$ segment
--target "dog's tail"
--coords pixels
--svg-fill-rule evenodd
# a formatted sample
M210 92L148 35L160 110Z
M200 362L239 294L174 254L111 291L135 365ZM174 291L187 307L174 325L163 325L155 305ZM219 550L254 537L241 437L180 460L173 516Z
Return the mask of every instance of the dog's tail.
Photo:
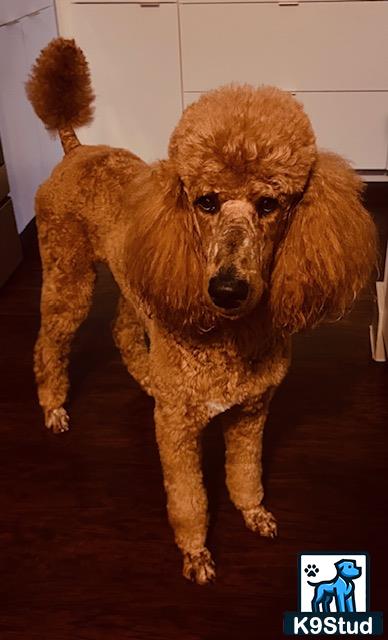
M42 50L33 67L26 85L26 93L36 113L49 131L58 131L65 154L81 144L73 129L88 124L93 120L93 109L92 104L95 98L91 84L90 74L88 64L82 51L76 46L75 41L58 38L53 40Z

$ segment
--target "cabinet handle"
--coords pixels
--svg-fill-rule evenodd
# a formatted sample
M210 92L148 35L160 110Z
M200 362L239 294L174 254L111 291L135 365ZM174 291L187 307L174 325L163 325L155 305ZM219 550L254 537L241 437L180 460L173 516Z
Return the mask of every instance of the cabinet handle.
M140 6L142 8L156 8L160 6L161 5L157 2L144 2L146 3L141 3Z
M294 1L290 0L289 1L285 0L284 1L280 1L278 2L278 6L299 6L300 3L298 1Z

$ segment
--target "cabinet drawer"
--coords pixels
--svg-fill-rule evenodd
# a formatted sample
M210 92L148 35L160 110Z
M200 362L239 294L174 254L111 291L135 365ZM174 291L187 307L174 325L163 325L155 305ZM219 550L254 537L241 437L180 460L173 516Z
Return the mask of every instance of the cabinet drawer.
M70 4L76 4L80 5L84 4L91 5L102 4L109 5L120 4L124 5L133 4L153 4L151 5L160 4L176 4L177 0L55 0L56 6Z
M233 81L276 85L287 90L297 91L350 90L388 90L388 2L376 0L372 2L306 2L292 6L282 6L272 3L255 3L182 5L181 12L183 78L184 91L202 91Z
M302 2L322 2L322 0L179 0L179 4L225 4L232 3L236 4L257 3L275 3L275 4L287 2L297 3ZM329 2L336 2L340 1L342 2L355 1L353 0L323 0ZM355 0L358 1L367 1L365 0ZM102 2L103 0L97 0Z
M326 93L316 92L308 93L298 92L295 97L302 103L311 120L319 146L339 153L352 162L354 168L362 170L384 170L386 166L388 142L388 92L352 92Z
M388 92L298 92L295 97L302 103L311 120L317 139L318 146L338 153L351 161L355 169L366 170L384 170L386 166L388 139ZM185 93L184 102L185 107L200 97L201 93Z

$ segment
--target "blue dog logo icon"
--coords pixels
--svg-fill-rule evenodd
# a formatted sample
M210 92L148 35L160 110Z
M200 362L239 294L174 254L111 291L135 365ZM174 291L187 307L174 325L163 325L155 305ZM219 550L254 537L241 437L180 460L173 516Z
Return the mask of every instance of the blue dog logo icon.
M336 571L335 577L329 581L324 581L316 583L308 581L309 585L315 588L314 596L311 603L312 611L316 613L323 612L323 613L330 612L330 604L334 599L337 612L341 613L346 612L355 612L356 608L354 592L355 589L353 581L361 576L362 569L356 565L356 561L351 559L342 559L335 563Z
M300 553L298 559L298 611L287 611L284 615L283 633L288 636L345 636L358 637L383 635L383 612L370 611L370 584L370 558L367 552L357 552L343 549L335 551L316 551Z

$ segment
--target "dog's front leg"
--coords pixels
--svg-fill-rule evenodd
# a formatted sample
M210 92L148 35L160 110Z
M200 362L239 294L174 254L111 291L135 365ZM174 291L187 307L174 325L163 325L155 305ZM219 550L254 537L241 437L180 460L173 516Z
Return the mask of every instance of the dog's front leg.
M345 594L342 588L342 586L339 590L338 587L335 591L335 599L337 612L342 612L340 613L346 612L346 607Z
M356 611L356 606L355 601L354 590L345 600L345 606L346 612L352 612L352 613Z
M164 404L160 405L156 400L155 417L156 433L162 465L166 492L169 521L174 531L176 543L183 553L183 576L202 585L215 579L214 564L209 551L205 545L208 521L207 510L207 498L203 482L201 463L201 431L205 425L194 417L188 417L188 413L183 407Z
M272 514L266 510L262 503L264 493L262 485L262 444L264 425L266 420L269 402L272 394L267 393L255 408L241 408L237 415L232 417L231 423L227 423L224 433L226 446L226 482L232 502L242 513L247 527L263 536L273 537L277 534L276 522Z

